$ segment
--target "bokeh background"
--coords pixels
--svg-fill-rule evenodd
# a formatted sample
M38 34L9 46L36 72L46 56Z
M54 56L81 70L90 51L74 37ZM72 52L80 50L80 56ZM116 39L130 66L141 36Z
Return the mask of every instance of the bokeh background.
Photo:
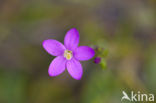
M122 92L123 90L129 93L132 91L144 93L156 93L156 25L156 0L0 0L0 103L121 103ZM50 63L54 57L50 55L43 49L42 44L43 40L52 38L63 42L66 31L73 27L78 28L80 35L80 45L87 45L94 48L99 47L108 50L108 56L103 58L107 66L105 69L98 64L96 64L91 60L82 62L84 73L82 79L79 81L75 80L69 75L67 71L56 77L50 77L48 74L48 68Z

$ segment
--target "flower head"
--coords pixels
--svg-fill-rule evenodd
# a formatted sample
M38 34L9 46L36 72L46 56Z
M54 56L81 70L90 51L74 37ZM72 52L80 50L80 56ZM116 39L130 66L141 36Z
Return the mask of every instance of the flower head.
M91 59L95 54L94 50L91 48L87 46L78 46L79 42L79 35L78 31L74 28L71 28L66 34L64 40L64 45L60 42L56 40L52 39L45 40L43 43L43 46L46 51L50 54L54 56L57 56L51 63L49 67L49 68L48 72L50 76L56 76L60 74L67 68L67 70L72 77L77 80L80 80L82 76L83 72L82 66L80 62L81 61L83 61Z

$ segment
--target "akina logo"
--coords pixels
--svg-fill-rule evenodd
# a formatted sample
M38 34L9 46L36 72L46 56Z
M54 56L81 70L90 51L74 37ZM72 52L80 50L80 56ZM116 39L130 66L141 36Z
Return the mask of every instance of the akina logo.
M132 90L130 96L124 91L122 91L123 97L122 96L121 101L127 100L130 101L148 101L146 102L150 101L150 102L154 101L154 94L144 94L139 91L136 93L135 94Z

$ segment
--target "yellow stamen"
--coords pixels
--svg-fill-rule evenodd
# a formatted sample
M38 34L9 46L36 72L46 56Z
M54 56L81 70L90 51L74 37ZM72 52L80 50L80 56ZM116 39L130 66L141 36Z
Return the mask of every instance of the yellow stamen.
M68 60L70 60L73 56L72 51L68 50L65 50L64 53L64 57Z

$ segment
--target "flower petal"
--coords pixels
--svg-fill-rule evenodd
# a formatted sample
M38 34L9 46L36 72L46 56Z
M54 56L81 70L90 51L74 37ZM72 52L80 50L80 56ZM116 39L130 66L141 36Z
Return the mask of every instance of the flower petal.
M51 63L49 67L49 68L48 72L50 76L56 76L62 73L65 69L66 60L63 56L59 56L55 58Z
M77 30L78 29L73 28L69 30L66 34L64 41L64 43L67 49L72 50L73 50L78 46L79 42L79 34Z
M43 46L46 51L50 54L54 56L58 56L64 53L65 48L63 44L56 40L51 39L47 39L49 40L45 40L43 43Z
M83 72L82 66L81 66L80 62L73 58L74 59L72 59L69 61L67 61L67 69L69 73L74 79L79 80L81 79Z
M91 48L87 46L81 46L77 48L74 52L74 57L78 60L84 61L87 60L91 59L95 54L95 51Z

